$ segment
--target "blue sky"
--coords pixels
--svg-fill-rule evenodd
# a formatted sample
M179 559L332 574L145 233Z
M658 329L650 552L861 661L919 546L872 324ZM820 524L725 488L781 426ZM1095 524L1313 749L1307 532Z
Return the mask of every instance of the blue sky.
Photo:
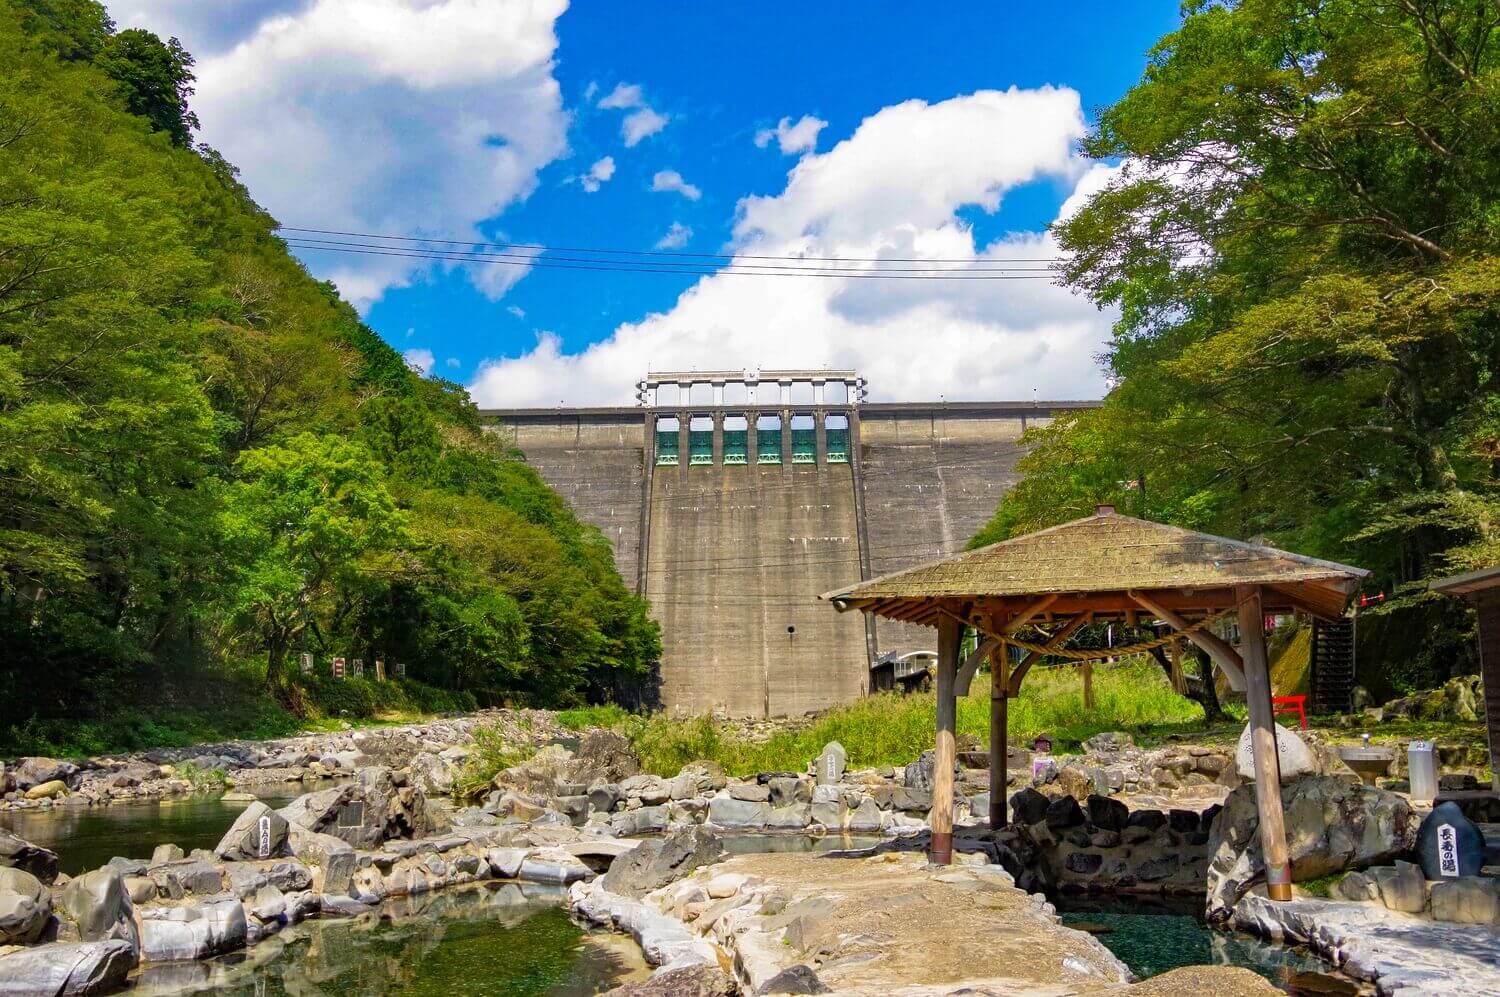
M936 258L1023 259L1056 255L1044 227L1111 174L1077 156L1077 140L1096 108L1115 100L1142 74L1147 49L1178 22L1175 2L1082 3L1068 6L857 4L799 5L771 15L766 5L378 0L127 0L112 9L118 21L180 36L197 57L203 137L240 166L250 191L286 225L583 247L838 256L911 254ZM423 368L469 385L482 404L625 402L644 368L853 365L867 372L873 397L1095 397L1103 388L1095 359L1111 318L1042 281L934 285L459 266L298 250L313 272L336 280L381 335Z

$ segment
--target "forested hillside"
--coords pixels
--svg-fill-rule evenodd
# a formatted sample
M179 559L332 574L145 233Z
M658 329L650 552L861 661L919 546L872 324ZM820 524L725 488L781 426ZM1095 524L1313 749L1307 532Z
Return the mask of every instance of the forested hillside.
M58 746L110 747L253 727L262 732L318 710L364 712L391 698L433 707L504 701L570 705L640 683L659 652L655 626L618 576L606 540L576 517L517 455L480 431L476 410L459 385L415 375L328 285L313 280L273 234L274 224L236 180L233 167L193 140L191 57L143 30L115 32L102 7L87 0L0 0L0 352L0 754ZM406 664L407 683L333 683L325 677L331 655ZM301 677L300 653L316 654L319 676Z
M1092 155L1123 165L1111 184L1060 228L1069 283L1121 312L1106 359L1115 387L1101 408L1066 418L1032 435L1023 481L975 543L988 542L1089 513L1096 502L1114 502L1123 512L1241 537L1263 535L1286 547L1371 568L1368 592L1392 596L1360 622L1362 661L1397 688L1439 681L1451 671L1475 670L1469 612L1462 603L1426 592L1427 580L1500 561L1500 99L1500 15L1491 4L1354 0L1307 5L1265 0L1224 3L1187 3L1182 28L1159 43L1141 82L1102 115L1086 146Z

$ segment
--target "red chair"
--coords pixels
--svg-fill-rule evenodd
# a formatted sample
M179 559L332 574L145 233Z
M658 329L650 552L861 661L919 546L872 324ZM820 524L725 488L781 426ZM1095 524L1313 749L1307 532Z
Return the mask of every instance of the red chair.
M1306 695L1273 696L1272 701L1274 715L1295 713L1299 718L1300 728L1305 730L1307 726L1305 711Z

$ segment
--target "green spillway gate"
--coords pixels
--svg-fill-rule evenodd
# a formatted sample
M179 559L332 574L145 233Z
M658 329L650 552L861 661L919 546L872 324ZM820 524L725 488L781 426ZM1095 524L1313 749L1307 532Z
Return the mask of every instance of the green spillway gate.
M656 435L656 465L678 465L680 460L679 435L677 430L658 431Z
M748 430L727 430L723 431L723 451L722 464L727 465L744 465L748 463Z
M811 464L816 463L816 429L810 429L800 430L795 428L792 432L792 464Z
M778 464L782 463L781 446L781 432L780 428L770 429L757 428L757 464Z
M826 459L828 463L849 463L849 432L847 428L828 428L826 432Z
M690 448L689 465L711 465L713 461L713 430L696 430L690 431Z

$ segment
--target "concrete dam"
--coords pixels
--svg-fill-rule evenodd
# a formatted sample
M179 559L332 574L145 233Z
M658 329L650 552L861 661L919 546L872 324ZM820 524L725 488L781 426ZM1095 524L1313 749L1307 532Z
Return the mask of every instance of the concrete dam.
M611 541L621 576L649 601L663 632L660 700L667 710L688 714L716 711L733 716L794 716L849 701L869 691L870 665L883 652L932 649L935 638L923 628L835 613L817 594L962 549L1015 481L1021 433L1063 411L1095 406L1088 401L867 403L864 380L852 371L656 373L637 383L637 406L483 410L488 430L509 435L544 479Z

